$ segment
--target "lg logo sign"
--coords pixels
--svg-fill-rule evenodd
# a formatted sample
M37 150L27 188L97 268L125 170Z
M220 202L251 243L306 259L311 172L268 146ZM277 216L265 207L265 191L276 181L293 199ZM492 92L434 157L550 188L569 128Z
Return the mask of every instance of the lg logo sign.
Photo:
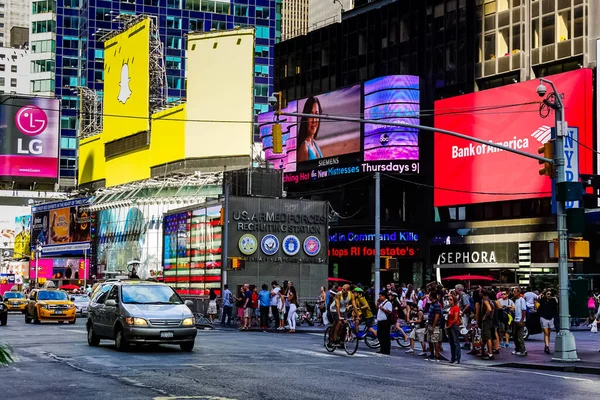
M48 124L48 118L45 112L41 109L33 105L27 105L18 110L15 117L15 123L18 130L25 135L30 137L34 137L44 132ZM42 140L36 139L18 138L17 144L18 148L17 150L19 154L29 154L38 155L43 153Z

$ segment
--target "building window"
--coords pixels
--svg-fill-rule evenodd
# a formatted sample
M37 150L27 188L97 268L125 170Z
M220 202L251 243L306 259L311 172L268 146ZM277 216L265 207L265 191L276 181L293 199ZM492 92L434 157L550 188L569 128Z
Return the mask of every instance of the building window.
M76 96L62 96L61 101L63 109L77 109L79 100L80 99Z
M55 89L55 83L54 79L46 79L44 80L32 80L30 86L31 92L47 92L54 91Z
M167 76L167 80L168 88L171 89L182 89L182 79L179 77Z
M257 26L256 29L256 37L258 38L265 39L269 39L269 27L259 26Z
M226 22L218 21L211 21L211 29L220 30L225 30L226 28Z
M33 53L54 52L55 50L55 41L53 40L43 40L41 41L33 41L31 44L31 48Z
M77 168L76 161L76 159L74 158L61 158L60 161L60 168L63 169L71 169L73 170Z
M256 84L254 88L254 92L255 96L268 96L268 85L260 84Z
M55 21L51 20L49 21L36 21L32 22L32 28L31 30L32 34L40 33L53 32L55 31Z
M32 4L32 13L35 14L46 13L51 12L55 12L56 8L56 1L54 0L43 0L41 1L33 1Z
M182 20L180 17L168 16L167 17L167 28L178 29L182 29Z
M5 71L5 64L0 64L0 71Z
M543 46L555 43L555 21L554 14L550 14L552 15L547 15L542 18L542 46Z
M144 4L148 6L158 6L159 0L144 0Z
M171 36L167 36L167 48L174 49L181 49L182 47L182 39L181 37Z
M266 65L255 64L255 73L254 75L258 77L268 77L269 75L269 67Z
M495 50L496 52L496 46L495 33L491 33L493 34L489 34L485 35L484 48L484 54L485 60L489 60L497 58L496 57Z
M61 129L76 129L76 126L77 118L73 116L62 116L61 119Z
M265 58L269 56L269 47L267 46L262 46L259 45L255 46L255 56L258 57L265 57Z
M94 56L95 60L103 60L104 58L104 50L102 49L95 49L94 52Z
M256 18L267 19L269 18L269 8L265 7L259 7L257 6L255 10L255 16Z
M5 79L4 77L0 77L0 86L4 87L5 85Z
M182 61L181 57L166 56L166 68L169 69L175 69L180 70L182 67Z
M182 7L182 0L167 0L167 7L170 8L181 9Z
M64 0L64 4L65 8L80 8L80 0Z
M31 68L30 72L32 73L53 72L54 72L55 68L55 61L53 60L35 60L31 62Z
M17 87L17 79L15 78L11 78L11 87Z
M227 14L227 16L230 12L230 5L231 4L227 3L216 2L215 6L216 4L215 12L219 14Z
M77 148L77 139L75 138L64 138L64 137L60 139L60 145L61 149L73 150Z
M70 36L64 36L63 39L63 48L76 49L78 49L79 45L79 39L78 37Z
M234 5L234 15L237 16L243 16L247 17L248 15L248 6L246 5Z
M17 65L11 65L11 72L16 73L17 71Z
M189 31L195 32L196 31L203 31L203 21L199 19L196 19L190 18L189 23Z

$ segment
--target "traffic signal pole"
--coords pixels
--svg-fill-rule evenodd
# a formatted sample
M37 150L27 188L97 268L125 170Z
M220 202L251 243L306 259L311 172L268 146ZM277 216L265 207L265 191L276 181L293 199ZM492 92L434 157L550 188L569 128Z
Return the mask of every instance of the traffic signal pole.
M545 98L544 103L555 111L555 130L556 134L554 158L555 179L556 207L559 252L558 265L559 289L559 310L560 330L556 337L553 361L570 362L579 361L574 336L570 330L569 311L568 274L568 235L566 217L565 203L558 194L560 184L566 182L565 169L564 142L567 135L568 127L564 114L564 107L562 99L553 82L543 78L539 80L552 86L552 102Z

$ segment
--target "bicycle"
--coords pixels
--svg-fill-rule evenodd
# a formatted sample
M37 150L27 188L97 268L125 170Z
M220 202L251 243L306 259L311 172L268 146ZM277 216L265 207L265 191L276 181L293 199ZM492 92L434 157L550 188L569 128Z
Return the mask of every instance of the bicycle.
M380 345L377 336L372 333L366 325L363 330L356 333L358 340L364 340L368 348L375 349L380 347ZM349 326L350 324L351 329L355 331L355 325L353 321L349 321ZM376 329L376 327L373 328Z
M396 341L401 348L406 348L410 347L410 339L405 339L404 335L393 326L390 335L390 339ZM403 331L408 338L413 328L409 325L405 325L401 327ZM373 343L374 347L372 347L367 344L370 348L378 348L381 346L377 338ZM377 330L377 326L374 326L374 329Z
M340 329L338 340L334 342L331 337L333 328L333 326L329 326L325 331L324 336L324 346L327 351L331 353L335 351L336 347L343 347L348 355L352 355L356 353L358 346L359 339L350 325L346 320L342 319L341 321L343 325ZM344 338L341 343L340 338Z

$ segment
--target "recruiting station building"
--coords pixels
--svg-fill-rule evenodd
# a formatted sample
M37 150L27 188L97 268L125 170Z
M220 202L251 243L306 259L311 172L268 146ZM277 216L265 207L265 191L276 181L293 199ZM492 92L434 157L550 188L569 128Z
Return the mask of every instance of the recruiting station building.
M552 187L550 178L538 174L540 166L536 160L436 132L434 169L436 222L430 238L430 257L438 278L459 274L487 275L502 283L534 284L535 277L548 276L550 281L556 280L557 260L549 256L549 242L557 238L555 213L552 203ZM538 148L551 139L555 114L545 107L540 108L540 99L536 91L540 80L532 80L483 91L441 100L435 102L435 127L458 132L533 154L538 155ZM578 181L580 173L593 173L594 135L592 107L592 69L579 69L548 77L563 96L565 116L569 126L569 136L565 141L566 181ZM570 263L572 272L582 273L582 263ZM583 205L571 202L566 207L578 207Z
M208 295L211 288L219 294L223 283L229 284L230 289L238 291L241 285L262 286L276 280L280 283L284 280L292 281L300 297L317 297L321 286L326 286L328 255L327 243L328 227L327 203L318 201L281 199L261 197L243 197L231 196L228 201L228 209L222 211L223 201L210 202L204 205L175 210L166 214L164 218L163 256L164 270L164 280L182 294ZM221 224L221 212L225 213L223 221L227 226L227 252L223 252L225 228Z
M375 195L374 174L379 171L381 178L382 282L399 281L420 283L427 278L422 239L431 219L432 197L421 185L432 185L430 161L433 135L408 127L320 119L316 124L305 118L282 116L283 154L274 154L271 129L275 116L269 112L258 116L260 131L266 158L275 168L284 170L284 183L288 198L300 198L326 201L330 203L329 262L329 276L367 284L374 281L374 247ZM302 99L290 101L284 111L308 114L329 114L399 123L430 124L428 117L422 118L420 110L433 108L422 96L420 77L408 75L390 75ZM315 146L310 146L311 136Z

